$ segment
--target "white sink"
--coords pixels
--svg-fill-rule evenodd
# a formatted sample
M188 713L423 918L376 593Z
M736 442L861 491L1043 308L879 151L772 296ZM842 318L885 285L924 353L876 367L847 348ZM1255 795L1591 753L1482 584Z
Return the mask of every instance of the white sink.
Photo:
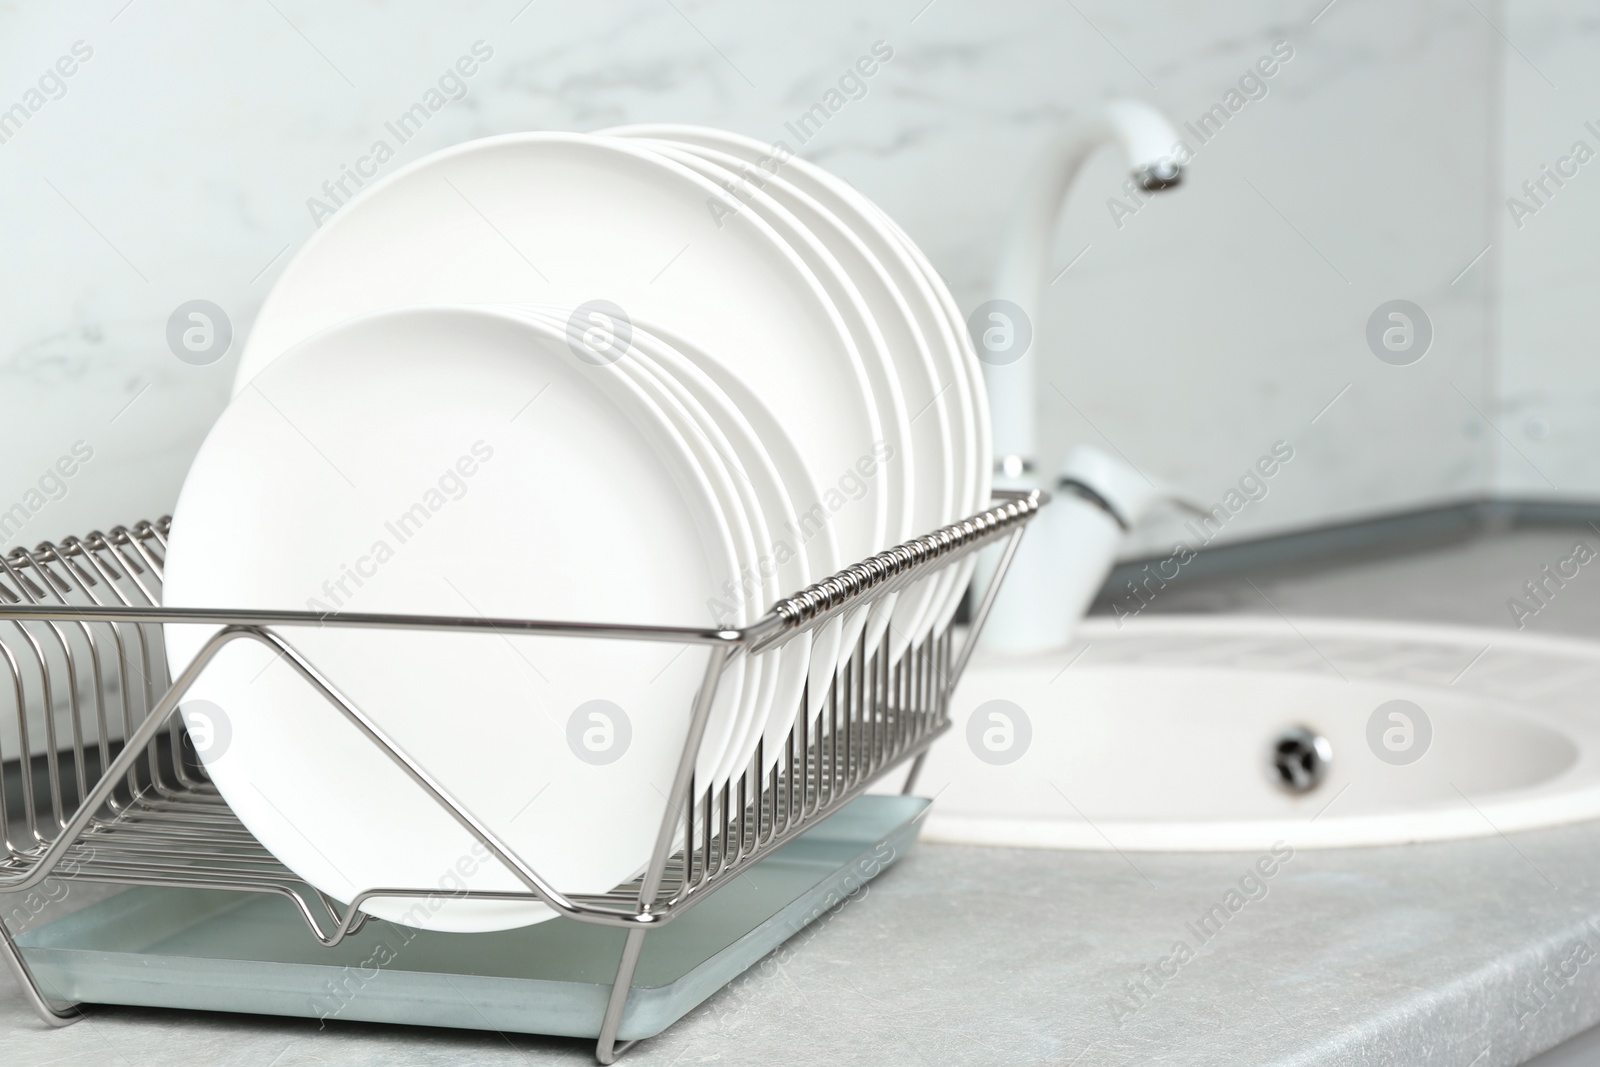
M1113 620L1090 620L1066 653L1015 659L978 652L954 698L952 731L932 748L916 792L937 798L922 836L930 840L1036 847L1138 850L1256 850L1282 840L1295 847L1375 845L1489 835L1600 817L1600 644L1488 630L1366 622L1222 616L1141 620L1119 629ZM1288 793L1273 771L1273 744L1282 731L1298 724L1325 738L1332 751L1324 779L1307 793Z

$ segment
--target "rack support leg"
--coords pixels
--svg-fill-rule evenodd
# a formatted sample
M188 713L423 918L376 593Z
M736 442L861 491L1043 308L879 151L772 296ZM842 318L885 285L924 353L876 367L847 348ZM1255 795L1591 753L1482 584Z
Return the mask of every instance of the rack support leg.
M618 1044L616 1040L638 963L646 930L632 927L628 932L621 959L603 1020L596 1053L597 1061L603 1065L610 1065L635 1042L629 1041Z
M76 1022L82 1017L75 1002L64 1002L59 1008L43 993L4 921L0 921L0 949L10 970L16 977L30 1006L43 1022L53 1027L64 1027Z

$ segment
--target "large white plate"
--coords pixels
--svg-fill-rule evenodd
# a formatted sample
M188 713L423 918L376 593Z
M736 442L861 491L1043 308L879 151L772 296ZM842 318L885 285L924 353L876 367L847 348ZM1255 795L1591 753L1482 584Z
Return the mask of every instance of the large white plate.
M860 479L864 483L862 500L851 499L846 508L864 507L876 497L887 497L889 512L887 546L907 540L916 533L916 462L904 393L879 325L848 271L809 227L781 204L757 190L736 190L744 211L757 213L810 267L836 305L854 340L870 381L884 434L883 447L888 458ZM922 610L920 597L903 604L897 594L887 595L874 605L865 628L866 646L874 649L891 629L891 649L896 656L905 646L893 637L910 632ZM669 141L641 141L657 153L722 185L729 179L725 169Z
M483 309L424 308L376 315L322 332L273 363L224 411L200 450L176 506L166 571L165 602L176 606L249 607L653 623L707 623L707 606L739 564L716 516L716 495L669 423L624 372L575 359L563 332ZM668 644L477 634L290 628L283 634L429 773L559 890L603 892L639 870L658 831L706 657ZM440 898L370 901L368 911L387 919L440 930L488 930L524 925L551 915L542 903L448 900L452 889L513 890L522 886L401 771L267 650L243 640L225 647L187 698L214 702L225 724L205 758L214 782L247 827L296 873L337 900L377 887L439 891ZM208 628L168 627L169 658L175 672L191 661Z
M363 191L326 222L288 265L259 314L237 371L236 391L295 341L354 314L420 304L536 303L571 306L602 298L713 353L746 382L793 438L835 518L841 550L851 560L864 558L889 544L889 496L869 493L863 506L850 506L858 468L885 439L872 385L850 332L816 276L780 236L717 185L648 150L614 138L534 132L470 142L420 160Z
M669 124L626 126L602 132L608 135L671 140L684 145L725 153L747 166L734 192L750 188L776 188L775 179L811 199L846 225L887 273L891 286L905 298L905 305L928 346L940 392L949 394L949 427L952 443L952 475L955 479L956 519L988 505L991 481L992 446L988 407L980 366L964 324L944 282L911 240L873 203L832 173L791 155L776 159L772 146L747 137L712 128ZM943 626L956 611L969 581L975 560L969 559L940 578L941 593L930 614L930 625ZM904 381L913 378L918 371L904 362L914 348L892 347ZM891 319L893 311L882 306L883 319Z
M821 250L813 253L824 264L814 265L820 278L834 273L849 299L835 298L841 307L851 307L872 343L861 345L864 355L880 360L879 378L874 378L875 395L891 392L900 402L894 411L882 413L885 426L905 424L903 440L910 455L899 474L908 478L911 486L910 518L898 540L904 540L946 524L957 516L953 492L952 449L945 403L925 341L904 300L874 256L843 222L813 199L777 176L749 174L751 168L737 157L702 146L683 145L667 140L646 140L673 159L692 160L710 176L717 177L786 236L798 226ZM890 651L892 661L923 636L933 620L931 608L942 589L937 581L922 581L899 595L892 608ZM889 464L884 477L897 474Z
M991 498L994 458L990 407L979 361L968 330L948 286L917 245L886 215L876 212L877 219L884 228L898 237L906 253L923 276L925 283L946 323L949 337L954 341L951 354L967 384L972 401L971 411L974 422L973 455L976 461L974 499L967 512L971 514L989 505ZM953 596L940 611L940 626L948 621L955 613L967 589L979 559L978 554L969 554L954 572ZM862 201L867 207L876 210L868 201Z

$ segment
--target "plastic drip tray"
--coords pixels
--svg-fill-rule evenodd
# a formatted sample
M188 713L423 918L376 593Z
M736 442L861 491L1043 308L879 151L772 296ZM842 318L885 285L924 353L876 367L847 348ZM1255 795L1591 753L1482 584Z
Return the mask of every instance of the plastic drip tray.
M288 900L273 895L135 887L16 938L43 989L52 996L79 1002L336 1019L597 1038L627 932L561 918L518 930L479 934L425 932L370 918L361 931L333 948L320 945ZM742 877L647 937L619 1033L622 1040L655 1036L910 850L929 800L917 797L863 795L754 866Z

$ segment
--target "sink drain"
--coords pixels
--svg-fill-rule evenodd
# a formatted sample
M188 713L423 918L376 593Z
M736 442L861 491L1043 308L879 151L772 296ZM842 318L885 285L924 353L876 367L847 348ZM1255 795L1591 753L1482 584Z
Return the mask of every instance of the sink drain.
M1326 777L1332 758L1331 745L1326 738L1303 726L1295 726L1284 731L1272 743L1271 757L1273 778L1281 788L1292 793L1307 793L1317 788Z

